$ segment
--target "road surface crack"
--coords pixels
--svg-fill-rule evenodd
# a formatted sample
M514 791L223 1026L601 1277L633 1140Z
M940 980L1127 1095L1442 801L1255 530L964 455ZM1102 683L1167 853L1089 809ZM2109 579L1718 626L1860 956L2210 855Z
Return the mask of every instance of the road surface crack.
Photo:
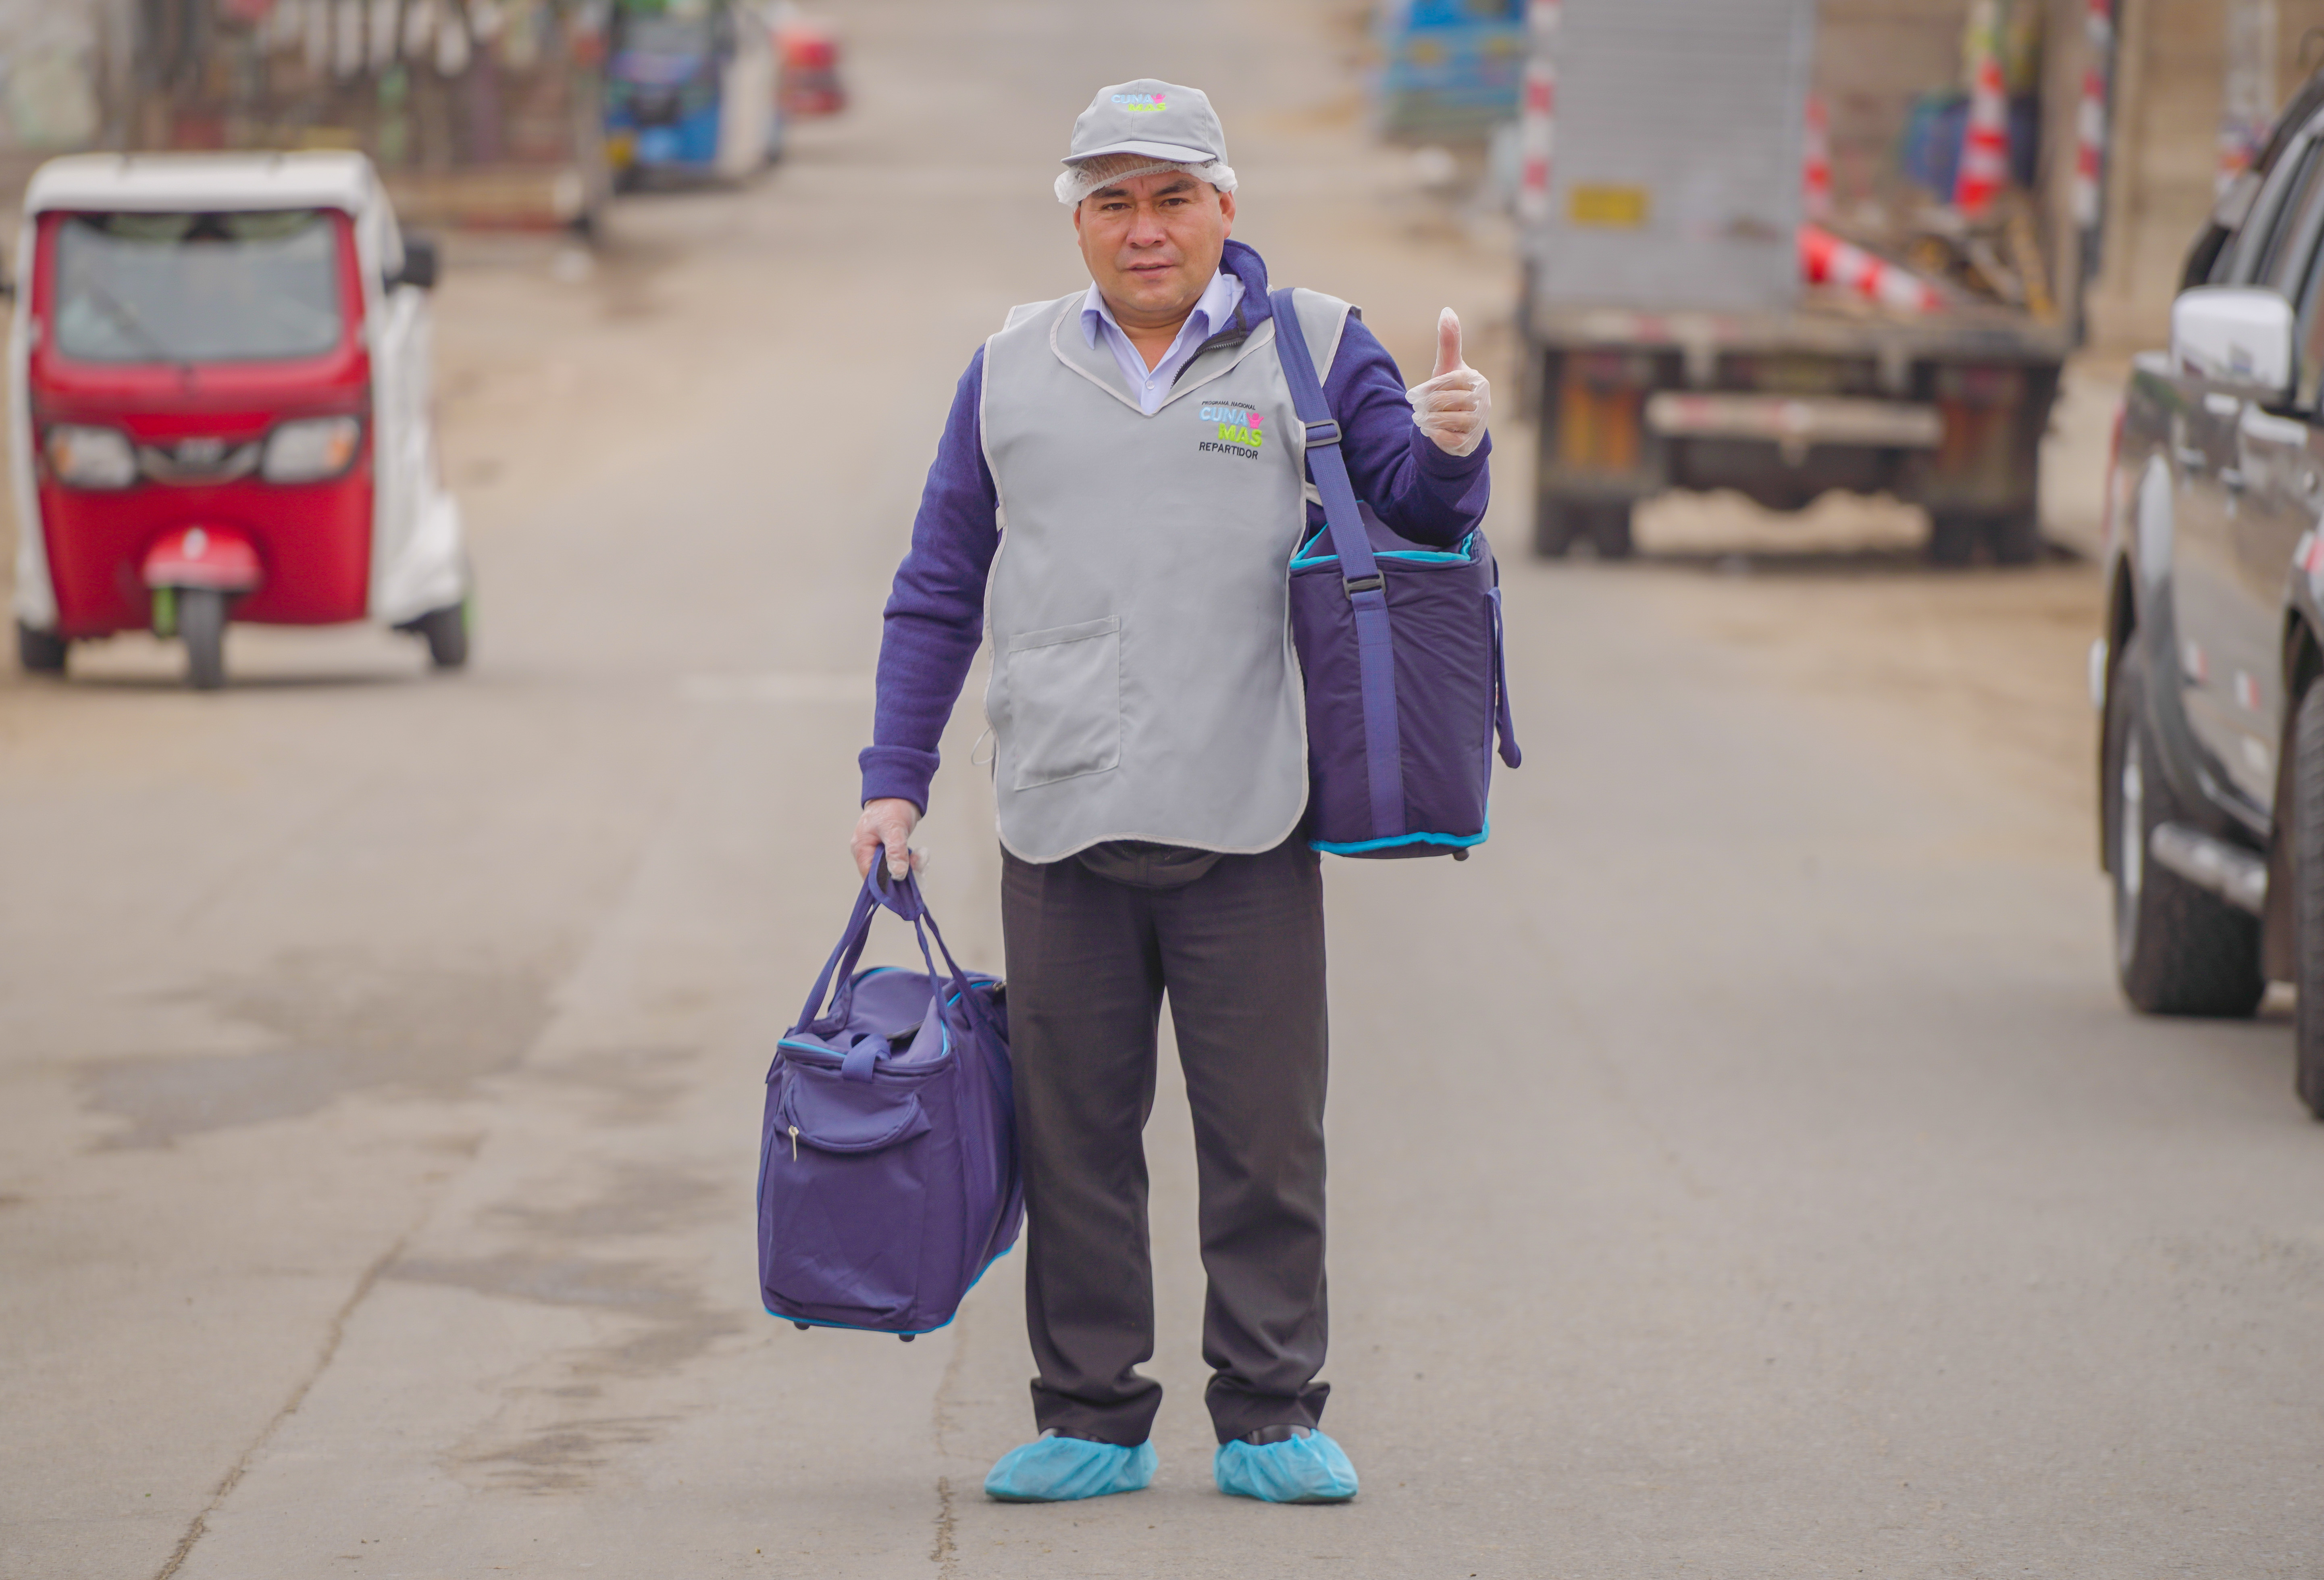
M950 1477L939 1476L936 1482L938 1506L931 1558L942 1577L957 1575L957 1551L954 1538L955 1519Z
M226 1474L158 1573L154 1580L172 1580L208 1529L208 1521L236 1487L253 1461L289 1417L296 1413L318 1380L328 1370L343 1341L348 1319L368 1296L386 1269L399 1258L410 1234L407 1230L365 1269L355 1288L331 1320L323 1346L313 1367Z
M953 1399L966 1353L966 1324L964 1320L954 1330L953 1345L933 1400L932 1433L935 1447L940 1458L949 1455L953 1426ZM958 1556L955 1537L956 1516L950 1476L939 1475L936 1484L937 1502L931 1560L941 1578L958 1575Z

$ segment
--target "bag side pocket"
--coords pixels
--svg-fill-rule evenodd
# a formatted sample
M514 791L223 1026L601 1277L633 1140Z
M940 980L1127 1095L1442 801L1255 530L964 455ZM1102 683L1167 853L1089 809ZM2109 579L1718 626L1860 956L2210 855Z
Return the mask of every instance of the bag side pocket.
M929 1197L937 1186L943 1153L923 1106L918 1083L850 1082L838 1073L786 1061L772 1088L760 1214L762 1287L770 1309L811 1319L878 1327L908 1314L923 1290Z
M1002 752L1010 758L1012 787L1024 790L1117 768L1121 757L1120 618L1108 618L1024 633L1010 640L1001 659L1005 679L1007 726L1001 733Z

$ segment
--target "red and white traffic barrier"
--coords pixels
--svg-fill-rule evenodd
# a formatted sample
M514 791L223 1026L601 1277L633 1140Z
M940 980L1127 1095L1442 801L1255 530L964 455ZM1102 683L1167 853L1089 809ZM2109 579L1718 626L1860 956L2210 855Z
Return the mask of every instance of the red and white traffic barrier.
M2009 135L2007 98L1998 56L1996 8L1991 0L1979 0L1970 29L1974 68L1969 112L1953 197L1954 206L1969 217L1982 215L2008 181Z
M1529 0L1528 12L1529 51L1522 90L1519 128L1519 177L1517 208L1521 221L1529 225L1543 223L1549 217L1549 192L1554 150L1555 77L1551 48L1559 18L1561 0Z
M1831 217L1832 188L1828 123L1824 104L1819 95L1810 94L1806 101L1806 120L1804 142L1803 203L1804 217L1812 222L1821 222Z
M1918 314L1939 310L1946 304L1942 293L1931 282L1814 225L1802 225L1797 236L1803 271L1809 282L1836 286L1892 310Z
M2086 17L2087 55L2078 113L2076 165L2071 207L2077 226L2085 230L2097 226L2101 217L2103 166L2107 143L2107 73L2113 52L2113 0L2088 0Z

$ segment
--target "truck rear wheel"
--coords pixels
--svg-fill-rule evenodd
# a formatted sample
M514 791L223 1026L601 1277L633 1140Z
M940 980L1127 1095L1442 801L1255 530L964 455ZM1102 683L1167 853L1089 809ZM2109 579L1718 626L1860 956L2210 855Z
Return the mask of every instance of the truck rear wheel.
M2288 867L2292 891L2291 909L2298 1002L2295 1012L2295 1086L2312 1115L2324 1120L2324 685L2310 684L2294 713L2288 831L2293 847Z
M56 633L33 628L20 620L17 624L19 667L29 674L62 674L67 668L69 642Z
M1533 548L1536 557L1549 559L1564 558L1582 525L1583 507L1576 502L1544 492L1537 497L1534 522Z
M1630 559L1635 551L1631 503L1628 500L1597 504L1590 510L1588 531L1599 559L1610 560Z
M1932 564L1948 567L1966 566L1971 563L1979 533L1976 517L1952 512L1932 513L1926 550L1927 558Z
M2155 745L2148 712L2144 656L2135 636L2120 660L2109 688L2102 758L2102 797L2112 857L2117 975L2123 992L2133 1005L2144 1013L2236 1018L2252 1015L2264 993L2257 919L2148 859L2149 843L2154 827L2173 819L2175 809Z
M2024 565L2036 563L2042 556L2043 543L2038 510L2030 506L1992 518L1986 522L1986 534L1994 562L1998 565Z

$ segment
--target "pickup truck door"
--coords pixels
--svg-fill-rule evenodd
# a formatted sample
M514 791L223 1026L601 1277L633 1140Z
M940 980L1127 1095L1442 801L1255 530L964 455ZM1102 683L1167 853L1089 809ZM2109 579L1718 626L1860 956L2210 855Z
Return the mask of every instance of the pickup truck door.
M2324 438L2313 422L2266 411L2248 403L2236 430L2242 503L2231 526L2246 622L2232 642L2221 648L2222 665L2232 666L2226 721L2233 730L2234 751L2221 762L2232 782L2260 808L2272 806L2285 701L2282 656L2285 585L2302 537L2315 526L2324 500Z
M2172 596L2178 650L2176 668L2186 716L2200 744L2223 770L2236 752L2238 735L2227 697L2236 670L2228 653L2244 624L2232 539L2241 504L2242 479L2236 468L2237 426L2242 405L2236 397L2204 388L2183 374L2174 381L2179 400L2170 417L2171 463L2173 478Z
M2300 534L2314 520L2301 521L2308 425L2261 409L2243 393L2208 385L2181 369L2173 381L2180 400L2172 419L2172 463L2175 482L2172 593L2181 693L2188 722L2223 780L2258 809L2272 802L2281 700L2277 670L2285 570ZM2308 289L2324 217L2324 124L2312 125L2271 174L2221 266L2222 282L2268 288L2294 300Z
M2236 470L2243 495L2233 534L2244 603L2250 613L2248 671L2252 679L2236 700L2243 738L2228 768L2239 788L2263 807L2271 806L2276 781L2274 753L2280 749L2287 705L2282 654L2287 588L2304 541L2324 518L2324 194L2310 199L2269 282L2294 302L2298 338L2293 395L2289 410L2271 412L2248 401L2238 422Z

